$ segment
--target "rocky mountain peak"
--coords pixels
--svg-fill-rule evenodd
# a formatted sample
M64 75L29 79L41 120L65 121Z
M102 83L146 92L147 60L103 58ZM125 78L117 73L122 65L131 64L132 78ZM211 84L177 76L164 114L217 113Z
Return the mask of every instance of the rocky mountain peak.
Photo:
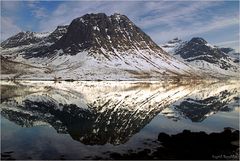
M103 53L106 51L114 52L115 50L120 51L124 51L133 49L136 50L148 49L155 50L161 50L161 48L156 45L151 39L148 35L147 35L124 15L116 14L109 16L103 13L99 13L97 14L87 14L81 17L74 19L69 26L66 34L49 49L51 50L46 52L50 53L54 53L57 49L58 50L62 49L64 54L69 54L74 55L82 51L87 50L93 53Z
M50 36L46 38L47 40L47 42L51 43L55 42L61 38L67 31L68 25L64 25L66 26L57 26L57 28L49 35Z
M234 49L228 47L226 48L227 47L224 47L220 48L220 50L227 54L231 52L234 52Z
M196 37L195 37L183 45L178 48L175 52L176 55L180 55L185 61L189 62L198 61L202 61L219 66L222 69L227 70L230 68L231 68L236 71L236 67L231 63L231 58L219 48L213 46L208 44L208 42L202 38Z
M227 47L218 48L220 49L220 50L229 56L233 59L235 63L239 63L240 61L240 53L238 52L234 49Z
M204 45L207 44L207 41L202 38L198 37L194 37L188 42L191 43L200 44Z
M36 35L36 33L34 32L27 31L25 32L20 32L17 34L4 41L1 43L1 47L6 48L10 48L24 45L28 45L36 43L41 41L44 36L45 35Z
M57 26L57 28L52 32L54 33L58 32L59 33L66 33L67 31L67 29L69 25L64 25L62 26Z

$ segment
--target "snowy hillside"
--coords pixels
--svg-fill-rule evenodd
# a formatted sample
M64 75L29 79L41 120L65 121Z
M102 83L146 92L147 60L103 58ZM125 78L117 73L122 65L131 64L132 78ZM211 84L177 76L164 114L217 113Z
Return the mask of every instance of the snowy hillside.
M21 74L20 78L43 79L50 79L57 78L66 79L89 80L134 80L145 79L156 80L177 77L188 77L192 76L196 77L202 72L196 72L195 69L176 59L163 50L151 40L151 38L147 35L124 15L116 14L109 16L102 13L98 14L88 14L73 20L69 26L58 28L40 41L35 42L29 41L23 45L21 44L7 45L13 37L6 40L2 45L2 56L12 61L28 64L41 68L47 68L49 72L42 72L37 75L27 75ZM58 32L57 37L54 33Z
M28 32L21 32L17 34L14 36L13 36L5 41L4 40L1 44L1 47L6 48L12 48L25 45L29 45L34 44L39 42L46 37L49 36L50 33L39 33L27 31Z
M222 49L210 44L205 40L201 38L193 38L189 41L183 41L177 38L174 39L161 46L166 52L170 53L176 58L179 60L184 62L193 67L195 67L199 69L205 73L206 75L210 75L214 77L239 77L240 68L236 58L232 57L231 58L231 54Z
M232 58L233 58L235 63L239 63L240 61L240 53L235 51L234 49L230 48L223 48L223 47L219 49L222 51Z

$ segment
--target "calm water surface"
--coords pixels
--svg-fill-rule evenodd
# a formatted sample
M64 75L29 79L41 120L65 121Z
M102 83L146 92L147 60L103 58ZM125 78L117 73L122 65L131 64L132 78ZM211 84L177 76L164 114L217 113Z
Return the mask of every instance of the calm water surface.
M149 156L150 159L181 159L181 156L176 151L187 149L189 145L186 142L198 141L198 132L203 131L206 138L212 133L221 134L226 128L231 129L225 134L220 136L221 140L229 140L229 144L223 141L224 147L228 146L228 149L221 149L212 151L204 157L210 159L216 157L223 157L223 154L231 159L239 159L235 157L239 152L239 137L235 137L235 133L239 130L239 96L240 86L235 82L212 82L184 84L177 84L162 82L113 82L109 81L93 82L89 81L69 82L54 82L24 81L16 83L1 81L1 155L2 159L135 159L145 159L140 156ZM175 139L172 143L168 136L187 134L192 135L193 132L194 137L186 137L183 144ZM205 140L204 146L214 148L210 140ZM180 149L165 150L164 147L171 147L172 144ZM183 132L183 130L190 130L192 133ZM168 140L168 144L164 142Z

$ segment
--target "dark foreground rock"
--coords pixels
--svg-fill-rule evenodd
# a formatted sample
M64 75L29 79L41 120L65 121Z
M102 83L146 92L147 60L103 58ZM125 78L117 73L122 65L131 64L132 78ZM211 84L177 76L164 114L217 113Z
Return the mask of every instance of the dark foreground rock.
M109 153L111 159L142 159L140 160L147 159L182 159L186 160L199 159L209 159L232 160L239 160L239 130L234 130L230 128L226 128L223 132L219 133L213 133L207 134L204 132L192 132L188 130L185 130L181 133L174 135L169 135L165 133L160 133L158 137L159 145L156 149L152 150L148 149L144 149L140 151L136 152L130 152L122 154L118 153Z

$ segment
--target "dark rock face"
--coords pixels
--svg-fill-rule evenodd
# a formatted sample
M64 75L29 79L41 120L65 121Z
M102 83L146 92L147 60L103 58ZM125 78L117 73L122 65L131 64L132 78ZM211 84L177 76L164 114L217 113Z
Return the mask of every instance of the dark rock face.
M207 134L204 132L192 132L188 130L183 130L183 132L175 135L171 135L171 136L164 133L160 133L158 137L158 141L162 142L163 147L162 148L158 148L158 152L163 151L161 150L166 150L170 153L175 154L171 156L175 158L173 159L226 159L228 158L224 158L224 155L229 157L228 159L238 159L239 157L237 150L239 146L239 130L237 130L230 128L225 128L223 132L217 133L213 133ZM238 145L233 145L232 142L237 142ZM155 156L159 153L155 152Z
M24 45L36 44L39 43L38 45L44 46L47 43L54 43L62 37L67 31L68 25L64 26L58 26L53 32L48 35L44 36L36 36L37 34L41 35L46 33L37 33L28 31L26 32L21 32L9 38L1 43L1 47L5 48L9 48L18 47Z
M45 53L54 53L54 51L62 49L64 54L69 54L74 55L83 50L88 50L93 53L100 53L104 54L103 48L106 51L110 51L114 52L115 48L118 51L124 51L132 49L146 49L150 48L152 50L161 50L161 48L156 45L151 39L148 35L147 35L124 15L116 14L109 16L103 13L97 14L87 14L79 18L74 19L69 26L66 34L46 51L39 53L39 56L45 55Z
M235 63L239 63L240 61L240 53L236 52L234 49L230 48L221 48L219 49L228 55L233 58L233 60Z
M198 37L195 37L191 39L190 42L192 43L199 44L204 45L202 44L207 44L207 41L202 38Z
M181 56L184 59L189 62L196 60L203 60L210 63L214 64L218 64L220 67L221 68L226 70L232 67L233 67L230 63L226 62L231 59L222 51L218 48L213 48L207 45L207 43L204 39L200 38L192 38L192 39L175 52L177 53L176 54ZM224 61L225 60L227 61Z
M46 37L45 41L50 43L54 43L62 37L67 31L68 25L64 25L66 26L57 26L57 28L47 37Z
M219 49L225 53L228 53L234 50L235 49L229 48L221 48Z
M1 47L5 48L9 48L16 47L24 45L28 45L40 42L42 39L43 38L39 38L35 36L34 37L34 32L26 31L28 32L21 32L14 36L1 43Z
M39 38L34 35L37 33L29 32L22 32L12 37L11 37L2 43L1 46L4 48L8 48L17 47L23 45L28 45L32 44L31 46L27 46L24 48L19 50L23 55L24 58L27 59L34 57L37 57L39 52L48 50L49 46L50 46L60 39L67 31L68 25L64 26L59 26L51 33L48 36L44 37L39 37Z
M134 152L136 151L129 151L125 153L118 153L114 152L114 153L109 152L109 158L114 159L123 160L127 160L131 159L136 160L153 160L158 159L158 160L162 159L167 160L198 160L196 159L205 160L211 160L215 159L226 160L239 160L239 130L237 130L227 127L222 132L218 133L212 133L208 134L202 131L198 132L192 132L189 130L184 130L180 133L173 135L169 135L165 133L159 133L157 141L158 147L154 150L146 148L140 151ZM105 158L97 158L100 159L107 159Z
M40 42L35 46L27 49L24 49L25 54L24 58L26 59L34 57L38 57L39 54L38 53L42 51L47 51L49 47L50 46L60 39L64 34L66 34L68 26L68 25L64 26L58 26L50 35L46 37Z

